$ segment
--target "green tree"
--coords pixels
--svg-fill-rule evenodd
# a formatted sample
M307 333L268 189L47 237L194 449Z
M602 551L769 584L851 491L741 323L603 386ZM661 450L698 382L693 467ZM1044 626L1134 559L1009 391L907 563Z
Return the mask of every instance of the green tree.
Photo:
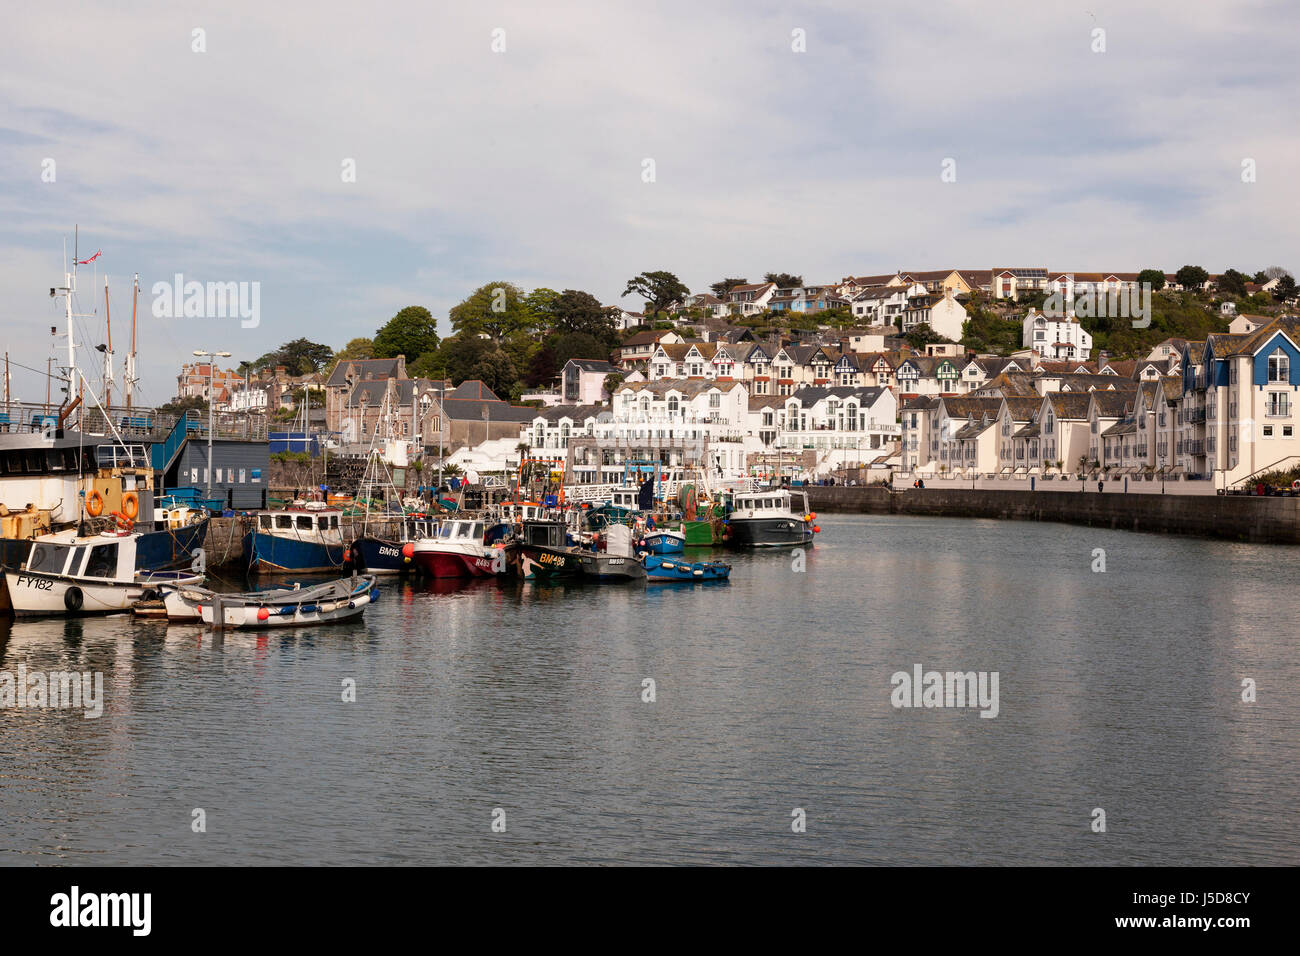
M765 274L765 281L774 283L780 288L785 288L802 287L804 283L802 276L788 273L769 272Z
M481 357L494 348L491 343L475 334L459 334L443 341L430 367L430 371L438 373L431 377L448 378L454 386L474 376L474 370Z
M546 287L539 287L528 293L524 298L524 303L533 317L533 331L545 333L555 329L555 306L560 297L560 293Z
M380 329L376 333L373 342L373 358L390 358L403 354L408 361L413 361L424 354L435 351L439 344L436 322L429 310L421 306L409 306L402 309Z
M570 333L556 338L553 345L556 367L558 371L572 358L608 360L609 348L601 341L586 333Z
M1143 270L1138 274L1137 278L1138 284L1150 283L1152 291L1161 291L1165 286L1166 282L1165 273L1160 269L1149 268Z
M1186 265L1177 270L1176 279L1179 285L1185 289L1194 291L1199 290L1203 283L1209 279L1209 273L1200 266Z
M714 295L720 298L724 298L729 291L736 286L748 284L748 280L744 278L725 278L717 282L712 283L710 287Z
M666 271L651 271L644 272L629 280L622 296L636 294L646 302L645 311L655 318L674 302L683 302L690 294L689 290L673 273Z
M335 356L338 361L350 361L365 360L374 358L374 344L372 339L364 337L358 337L350 340Z
M480 380L499 396L508 400L516 396L515 388L517 377L516 369L506 352L499 348L492 348L482 353L471 368L468 378Z
M1295 296L1296 292L1296 280L1289 274L1284 274L1279 279L1278 285L1273 292L1274 297L1277 301L1284 302L1289 300Z
M1246 283L1250 281L1248 276L1235 269L1228 268L1220 277L1217 283L1218 291L1234 296L1243 296L1247 294Z
M283 365L290 375L303 375L318 371L329 365L333 358L334 352L329 346L311 341L305 338L300 338L283 344L277 349L262 356L252 364L252 368L263 368Z
M555 302L553 311L555 331L560 334L587 334L605 343L607 350L618 342L612 310L605 307L592 295L581 290L566 289Z
M523 377L524 384L530 388L538 388L550 386L557 377L559 368L556 363L556 353L550 344L543 344L532 356Z
M625 372L620 371L607 374L603 381L603 390L612 397L617 388L621 385L626 376Z
M904 340L912 349L923 350L927 344L950 341L935 331L926 323L919 323L903 335Z
M464 300L450 310L449 315L453 330L458 334L487 335L495 342L499 342L511 333L530 330L536 325L537 319L519 287L507 282L491 282L478 288Z

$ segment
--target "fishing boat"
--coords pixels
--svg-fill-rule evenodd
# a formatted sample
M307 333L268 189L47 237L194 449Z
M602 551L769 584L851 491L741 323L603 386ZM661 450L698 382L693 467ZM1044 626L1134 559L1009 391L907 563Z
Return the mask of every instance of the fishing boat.
M752 492L739 493L734 496L724 535L725 542L734 547L772 547L813 544L815 515L809 511L806 492L777 488Z
M425 575L436 579L496 576L507 572L506 547L503 542L493 546L484 544L486 522L480 519L460 518L447 518L440 521L432 534L416 540L413 544L413 556L418 569Z
M346 551L342 536L340 510L326 508L322 503L308 503L305 507L275 511L257 512L251 517L252 525L243 538L243 549L250 573L262 574L329 573L344 567Z
M356 539L348 549L347 558L349 566L355 570L380 575L392 575L418 572L419 567L415 560L416 542L432 537L437 534L437 520L421 513L401 517L402 532L398 540L365 533Z
M287 627L336 623L359 617L367 606L379 598L375 575L355 575L318 585L271 588L267 590L227 594L192 585L164 585L163 589L168 618L176 620L192 619L215 627L250 628Z
M130 611L137 602L169 584L197 585L203 581L203 575L183 572L138 572L136 566L136 551L139 535L130 531L104 532L93 535L78 535L74 529L36 538L21 569L2 568L3 592L0 596L0 607L19 617L105 614Z
M646 553L641 558L646 574L647 580L651 582L692 582L725 580L729 578L731 566L722 562L689 562Z
M599 581L645 581L647 572L638 559L633 548L632 530L622 525L610 525L601 536L602 550L585 551L578 555L583 577Z
M685 534L679 531L668 529L645 530L638 541L639 550L659 555L667 555L680 554L684 551L686 540Z
M546 581L578 578L582 573L579 557L581 550L571 544L565 520L524 520L517 533L506 546L506 561L511 571L522 579Z

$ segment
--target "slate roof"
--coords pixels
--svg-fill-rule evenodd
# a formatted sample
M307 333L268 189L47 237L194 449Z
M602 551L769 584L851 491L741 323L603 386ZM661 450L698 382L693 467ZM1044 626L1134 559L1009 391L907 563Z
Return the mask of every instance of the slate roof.
M398 367L398 358L387 358L385 359L351 360L337 363L325 385L329 386L346 386L349 373L353 374L355 380L380 380L395 377Z

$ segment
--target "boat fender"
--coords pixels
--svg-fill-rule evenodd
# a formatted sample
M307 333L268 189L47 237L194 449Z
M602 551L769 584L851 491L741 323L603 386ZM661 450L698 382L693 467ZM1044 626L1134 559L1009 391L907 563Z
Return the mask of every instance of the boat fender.
M257 619L260 621L265 621L269 619L270 613L266 607L259 607L257 614Z
M409 562L414 553L414 546L413 542L407 542L403 544L401 550L403 556L409 564Z
M380 593L378 588L373 588L370 592L370 601L373 602L377 601Z
M820 533L821 530L819 525L814 525L812 529L814 533Z
M673 563L665 561L666 562L662 562L662 567L670 569L674 568L675 566Z
M355 601L349 601L347 606L351 609L355 609L357 605Z
M295 608L291 606L286 606L279 609L277 613L281 616L293 616Z
M297 609L302 613L315 613L319 611L319 607L316 605L302 605Z
M84 603L84 596L82 591L79 587L73 586L65 591L64 601L66 609L75 612L81 610Z
M143 591L140 597L139 601L157 601L161 596L157 590L151 588Z
M705 572L701 569L693 569L693 574L698 576L702 576Z

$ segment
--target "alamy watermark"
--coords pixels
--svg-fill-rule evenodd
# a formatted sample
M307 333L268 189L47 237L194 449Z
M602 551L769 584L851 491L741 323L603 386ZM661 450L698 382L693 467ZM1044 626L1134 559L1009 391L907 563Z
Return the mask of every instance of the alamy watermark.
M0 670L0 708L67 709L82 709L86 719L99 718L103 712L103 674L99 672L28 671L26 664L18 664L17 674Z
M890 682L894 687L889 698L894 708L956 708L979 707L981 718L996 718L999 712L999 672L978 671L954 672L924 671L920 663L914 665L912 672L898 671L891 676Z
M204 318L209 319L240 318L242 328L256 328L260 323L260 281L212 282L185 281L183 274L176 273L172 282L160 281L153 284L151 291L153 296L152 313L155 318Z
M1074 294L1067 298L1067 293L1058 291L1048 295L1042 308L1043 314L1055 318L1104 318L1109 317L1132 318L1131 327L1141 329L1151 327L1151 305L1152 287L1149 281L1120 290L1098 291L1090 289Z

